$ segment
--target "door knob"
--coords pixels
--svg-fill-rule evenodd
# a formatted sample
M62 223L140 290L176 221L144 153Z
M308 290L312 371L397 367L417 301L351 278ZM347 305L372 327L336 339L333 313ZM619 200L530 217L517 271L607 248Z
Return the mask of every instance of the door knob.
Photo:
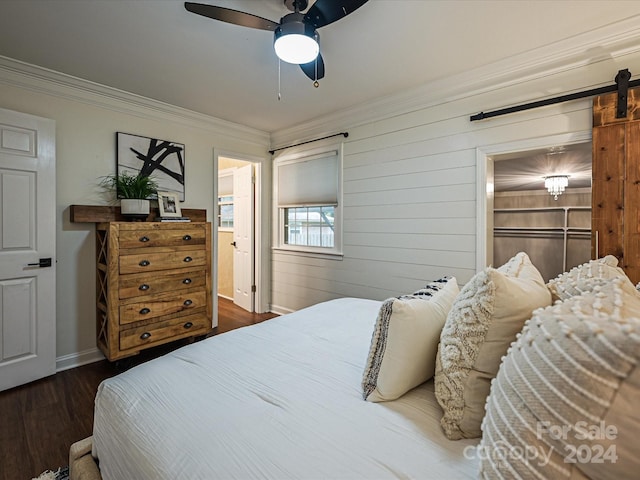
M41 268L46 267L51 267L52 265L52 259L50 258L40 258L38 262L36 263L28 263L27 266L36 266Z
M232 245L234 247L238 246L237 245L235 241L231 242L230 245Z

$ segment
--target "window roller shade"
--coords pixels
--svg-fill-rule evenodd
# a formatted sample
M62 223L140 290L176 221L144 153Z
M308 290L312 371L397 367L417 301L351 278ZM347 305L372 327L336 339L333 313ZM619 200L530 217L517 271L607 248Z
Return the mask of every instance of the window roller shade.
M218 176L218 197L233 196L233 175Z
M307 205L338 205L338 156L336 150L304 160L280 165L278 169L278 205L281 207Z

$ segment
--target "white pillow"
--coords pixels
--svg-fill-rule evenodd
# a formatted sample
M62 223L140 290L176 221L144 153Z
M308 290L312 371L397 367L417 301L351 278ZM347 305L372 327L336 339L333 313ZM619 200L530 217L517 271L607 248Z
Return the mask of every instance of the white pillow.
M608 479L637 478L640 471L640 447L637 439L640 428L640 411L637 404L640 392L640 296L629 279L620 277L595 286L591 292L569 298L550 307L536 311L508 352L492 385L482 426L483 438L477 453L482 458L480 478L589 478Z
M389 299L382 304L376 321L367 362L362 380L363 398L368 401L375 402L395 400L433 376L440 333L448 312L459 290L455 277L446 277L428 285L423 289L413 294Z
M591 291L595 285L602 284L602 280L608 280L621 277L626 277L625 271L618 267L618 259L612 255L607 255L605 257L587 262L573 268L568 272L563 273L548 282L547 286L551 293L553 302L560 300L562 301L576 295Z
M525 253L520 252L502 267L495 269L490 267L476 274L461 290L453 305L441 334L435 373L435 391L436 397L444 412L441 424L446 436L450 439L481 437L480 425L484 414L484 406L490 390L490 382L498 372L501 359L535 309L550 305L551 297L542 277Z

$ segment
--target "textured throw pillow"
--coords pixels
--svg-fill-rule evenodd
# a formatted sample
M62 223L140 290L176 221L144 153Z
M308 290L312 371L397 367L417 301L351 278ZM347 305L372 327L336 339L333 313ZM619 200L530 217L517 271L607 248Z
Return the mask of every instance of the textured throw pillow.
M503 356L535 309L550 305L552 299L543 279L526 254L521 252L497 270L490 267L475 275L461 290L453 305L441 334L435 373L435 391L436 397L444 412L441 424L448 439L473 438L481 436L480 426L484 413L484 407L490 388L490 383L497 373Z
M594 286L602 283L601 280L608 280L620 277L626 277L624 271L618 267L618 259L612 255L607 255L605 257L587 262L573 268L568 272L563 273L548 282L547 286L551 293L553 302L559 300L563 301L573 296L581 294L585 292L591 291Z
M640 410L637 405L640 394L640 296L628 278L617 278L597 286L591 291L537 311L527 323L517 341L511 347L492 385L482 426L483 435L478 454L481 459L481 478L571 478L626 479L637 478L640 471Z
M446 277L428 285L414 294L386 300L381 307L376 321L367 362L362 380L363 396L365 400L376 402L393 400L432 377L435 369L435 359L441 330L447 315L459 290L455 277Z

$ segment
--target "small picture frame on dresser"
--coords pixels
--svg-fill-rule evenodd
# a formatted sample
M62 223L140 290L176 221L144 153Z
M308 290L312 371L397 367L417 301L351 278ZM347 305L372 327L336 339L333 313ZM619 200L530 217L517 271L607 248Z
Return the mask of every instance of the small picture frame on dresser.
M157 191L160 218L171 217L181 217L181 212L178 195L177 193L169 192L163 192Z

